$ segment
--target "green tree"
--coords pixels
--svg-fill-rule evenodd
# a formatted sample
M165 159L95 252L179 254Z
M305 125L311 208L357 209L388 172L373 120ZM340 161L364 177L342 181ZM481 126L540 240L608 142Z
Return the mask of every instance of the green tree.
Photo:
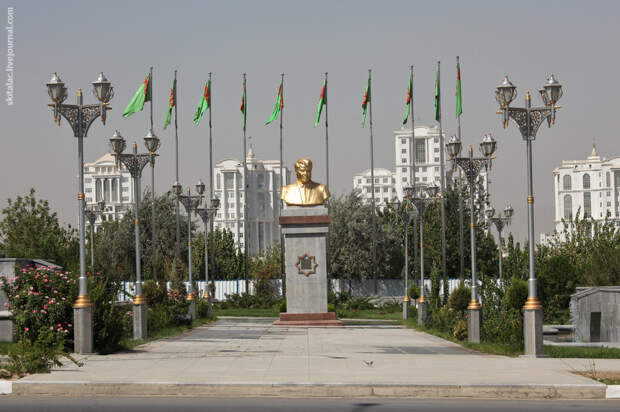
M157 234L157 244L153 248L152 235L153 231L151 215L153 198L150 192L146 191L140 204L139 216L140 228L142 274L143 279L165 280L165 268L170 265L175 256L176 248L176 230L174 201L169 192L159 195L155 199ZM126 279L133 279L135 275L135 228L134 224L135 214L133 209L129 209L122 219L115 221L105 222L96 233L95 246L95 267L106 273L122 273ZM181 214L180 225L180 258L182 262L187 262L187 216ZM155 262L155 272L153 275L153 258ZM192 233L196 225L192 222Z
M47 200L36 199L34 189L30 189L29 195L18 196L13 200L8 198L8 206L2 210L2 219L0 223L0 237L1 241L0 248L2 255L7 257L44 259L57 264L69 270L75 270L79 263L79 243L75 229L70 226L64 227L60 225L56 212L52 212Z
M370 205L363 204L361 196L358 192L354 191L348 195L330 200L330 213L332 218L329 235L330 261L331 274L335 277L357 279L363 279L372 277L372 229L371 216L372 210ZM402 244L402 231L394 222L394 216L389 214L377 213L377 266L375 273L377 277L396 277L401 271L403 263Z
M244 271L244 255L236 246L232 232L215 228L212 234L209 234L209 240L213 235L214 250L209 250L209 261L210 268L209 273L210 279L236 279L241 278ZM204 232L195 235L193 243L193 272L197 274L195 279L204 279ZM211 256L214 255L214 262L215 266L211 268Z

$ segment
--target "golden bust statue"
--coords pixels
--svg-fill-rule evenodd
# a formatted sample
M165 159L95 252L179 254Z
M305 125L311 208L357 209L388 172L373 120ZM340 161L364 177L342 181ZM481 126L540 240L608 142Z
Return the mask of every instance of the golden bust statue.
M311 181L312 161L307 158L301 158L295 162L295 170L298 181L283 187L280 198L288 205L297 206L312 206L323 205L330 196L327 186Z

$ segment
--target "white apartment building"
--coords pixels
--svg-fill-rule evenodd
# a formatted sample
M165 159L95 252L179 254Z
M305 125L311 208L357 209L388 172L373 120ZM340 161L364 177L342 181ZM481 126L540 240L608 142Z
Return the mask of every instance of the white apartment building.
M133 182L130 174L123 165L118 169L113 155L107 153L92 163L84 163L84 187L86 207L90 207L99 210L97 203L103 199L106 203L106 207L103 214L98 214L95 223L95 228L99 227L103 221L114 220L121 219L127 210L133 206L134 198Z
M395 174L387 169L379 168L375 168L374 172L375 186L375 203L381 208L396 198L397 194L395 186L396 182ZM370 203L372 199L372 185L371 170L367 169L361 173L355 175L353 179L353 188L360 192L365 202Z
M560 234L563 230L562 218L569 220L574 217L579 209L581 219L585 216L590 217L594 220L602 222L607 218L616 220L616 225L620 227L620 209L619 205L620 189L620 157L609 159L601 158L598 154L594 145L591 154L584 160L563 160L560 167L553 170L554 182L555 214L555 230Z
M279 230L280 202L280 160L257 160L251 145L247 155L248 185L247 189L248 203L248 252L253 255L280 241ZM244 249L244 173L243 162L236 159L224 159L216 164L214 168L214 195L220 199L220 208L214 220L214 227L232 232L237 247ZM284 174L283 185L289 184L289 172L288 168L283 168Z
M403 195L403 188L412 184L410 177L411 170L413 166L410 150L410 143L412 136L411 129L403 128L394 132L395 150L395 172L375 167L375 197L380 208L386 202L397 198L402 201ZM439 127L415 126L415 146L412 150L415 154L415 176L416 184L440 185L440 144ZM369 202L372 195L370 169L353 176L353 188L359 190L362 194L364 199ZM446 166L446 176L451 177L451 168Z

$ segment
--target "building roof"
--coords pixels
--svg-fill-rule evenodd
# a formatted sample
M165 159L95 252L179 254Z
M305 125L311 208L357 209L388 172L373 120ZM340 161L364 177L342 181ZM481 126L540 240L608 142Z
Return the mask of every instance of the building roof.
M85 166L107 165L116 165L116 161L114 156L110 153L105 153L105 154L95 161L91 163L85 163Z
M393 172L387 169L383 168L375 168L374 171L375 178L377 177L392 176ZM363 176L368 177L372 176L371 175L371 169L367 169L363 171L363 172L355 174L355 177Z
M422 125L418 126L415 126L415 138L422 137L428 137L432 136L434 137L439 136L439 126L429 126ZM404 135L406 136L411 135L411 128L405 128L404 126L399 130L394 131L394 134L399 137ZM445 136L445 130L444 133Z

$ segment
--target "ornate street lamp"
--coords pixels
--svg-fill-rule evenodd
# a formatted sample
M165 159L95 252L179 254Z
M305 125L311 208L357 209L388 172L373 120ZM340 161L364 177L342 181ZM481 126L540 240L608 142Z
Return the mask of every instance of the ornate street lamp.
M546 119L549 127L555 123L556 111L561 107L556 105L563 93L561 85L552 74L539 92L544 106L531 108L531 97L528 91L525 96L525 107L509 107L516 96L516 87L505 77L503 81L496 89L496 98L500 107L498 114L502 114L502 122L504 129L508 124L511 117L516 122L523 139L526 143L527 171L528 176L527 186L529 264L528 296L524 309L524 325L525 355L535 357L543 356L543 340L542 329L543 315L542 306L537 296L537 284L534 261L535 246L534 227L534 205L532 159L532 143L542 122Z
M153 278L156 278L156 265L157 243L157 232L156 209L155 205L156 201L155 192L155 172L154 174L155 160L156 156L158 156L157 151L161 145L160 139L154 134L151 128L143 140L145 147L151 155L151 159L150 163L151 167L151 193L152 197L151 212L152 238L152 246L153 250L152 255L152 264L151 269Z
M505 225L511 224L511 220L514 210L509 204L504 210L504 217L501 216L501 212L497 217L494 217L495 209L491 207L486 209L485 213L490 224L494 224L498 232L499 242L499 275L500 279L503 279L503 263L502 265L503 257L503 252L502 231Z
M205 247L204 254L205 276L207 288L204 295L205 300L211 298L209 291L209 270L208 266L209 262L208 247L208 233L209 223L213 218L219 208L220 200L216 197L211 198L211 206L197 207L194 212L202 219L205 229ZM205 189L205 184L200 179L196 187L196 189L201 199L199 203L202 203Z
M192 320L196 319L196 304L193 291L192 266L192 246L191 223L191 213L196 210L201 200L201 195L192 195L189 186L187 189L187 195L182 195L182 186L179 182L175 182L172 187L175 195L175 199L183 205L187 214L188 222L188 263L189 285L186 300L190 303L189 314Z
M404 188L405 194L403 204L397 199L394 203L395 214L400 218L404 225L405 270L404 277L404 288L405 290L403 300L403 320L407 320L410 302L409 295L409 285L408 287L409 274L408 229L411 218L415 219L417 211L413 207L409 199L413 194L413 187L409 186Z
M126 147L126 143L124 139L117 130L109 140L114 155L118 165L124 165L132 177L134 184L134 209L135 217L134 221L136 270L135 295L133 302L133 335L134 339L144 339L148 336L147 325L147 313L146 309L147 303L142 293L141 262L141 249L139 219L139 209L141 189L140 181L144 167L153 160L153 153L137 153L137 144L133 142L133 152L128 154L122 153Z
M428 314L428 302L425 297L424 282L424 214L427 206L437 200L437 195L440 187L435 186L415 185L408 193L407 200L414 206L419 218L419 227L420 232L419 236L420 242L420 296L418 300L418 322L420 325L424 325Z
M103 213L105 209L105 201L101 200L101 201L97 203L99 210L95 209L94 207L85 209L85 214L86 218L89 222L90 230L90 248L91 266L91 270L94 271L94 227L97 215L101 215L103 221Z
M80 271L78 297L74 305L74 351L80 354L93 353L92 306L88 293L88 285L86 276L85 247L85 217L84 213L85 207L84 184L83 140L86 136L91 125L96 118L100 117L104 125L107 111L111 109L108 105L114 94L112 86L102 73L93 84L93 91L100 103L84 105L83 100L82 90L78 89L76 105L64 104L68 94L67 87L55 72L50 80L46 85L48 94L53 103L48 105L53 108L53 119L60 126L61 116L68 121L78 141L78 218L80 249Z
M462 173L460 169L458 171L458 182L459 226L459 276L462 283L464 280L464 214L463 197L461 191ZM449 158L457 157L460 155L462 148L462 144L460 138L453 134L452 136L446 145L446 149Z
M470 191L470 232L471 254L471 300L468 307L468 342L480 343L480 328L482 320L482 314L481 307L478 296L478 286L476 262L476 248L474 206L474 199L475 183L479 176L482 168L487 167L497 147L495 141L485 136L482 140L480 147L485 157L481 158L474 158L472 146L469 147L469 157L458 157L461 148L460 143L455 141L447 144L447 150L453 163L453 167L460 167L467 179Z

